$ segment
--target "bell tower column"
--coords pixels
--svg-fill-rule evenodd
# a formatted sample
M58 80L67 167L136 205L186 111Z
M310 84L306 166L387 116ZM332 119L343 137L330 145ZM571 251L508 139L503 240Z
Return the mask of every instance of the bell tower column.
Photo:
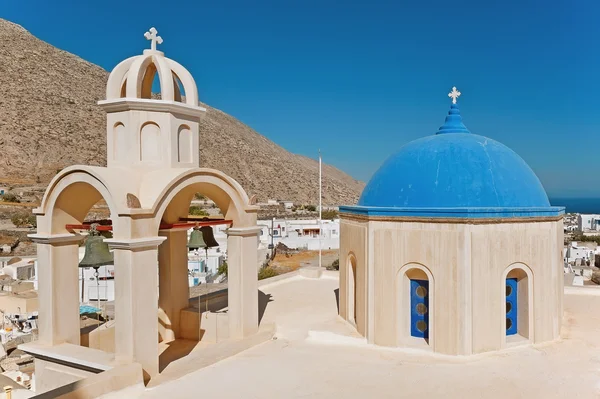
M57 345L63 343L80 344L79 296L78 267L79 260L78 255L79 244L83 237L79 235L65 234L46 235L42 234L32 234L28 236L37 246L37 267L39 310L39 342L45 345Z
M180 314L181 310L188 307L189 301L188 273L187 236L187 228L178 228L180 229L159 230L159 236L167 238L158 248L159 280L159 330L163 340L168 341L179 338L180 326Z
M164 241L166 237L145 237L134 239L110 239L104 240L114 252L115 268L115 317L117 322L115 329L115 357L117 361L140 363L143 367L145 380L159 373L158 334L158 246Z
M249 336L258 332L258 245L258 238L261 228L256 226L244 228L231 228L227 230L228 238L228 299L229 337L235 339Z

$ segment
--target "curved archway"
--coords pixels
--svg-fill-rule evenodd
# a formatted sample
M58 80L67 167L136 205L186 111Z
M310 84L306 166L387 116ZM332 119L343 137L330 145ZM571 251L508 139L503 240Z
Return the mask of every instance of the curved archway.
M35 210L36 214L40 215L42 220L38 224L38 232L57 234L68 234L66 224L81 224L91 207L103 198L106 202L111 215L117 215L120 207L102 177L92 172L89 168L81 169L67 168L60 172L51 182L41 202L40 207Z
M160 224L173 225L189 217L189 207L194 196L198 193L211 199L221 211L226 220L232 220L232 228L227 230L228 298L226 305L229 322L229 336L238 337L245 336L255 331L258 326L258 289L257 282L258 262L258 236L260 229L256 223L256 207L250 204L248 196L237 182L223 173L212 169L195 169L171 179L160 193L153 193L157 199L153 207L154 227L160 236L167 237L158 250L159 266L159 329L164 340L168 341L182 338L190 340L212 339L202 323L209 323L204 316L198 321L201 325L191 325L197 322L181 316L181 311L189 306L187 228L160 230Z
M508 343L531 342L533 337L533 326L534 314L533 298L534 276L532 271L529 266L524 263L518 262L510 265L503 271L501 282L501 291L503 296L501 301L502 307L499 314L502 319L502 347Z
M430 349L434 349L435 335L435 280L432 271L424 265L419 263L407 263L398 269L396 276L396 306L394 314L396 318L396 334L398 346L409 346Z
M356 325L357 319L357 315L356 311L357 307L357 298L356 275L357 262L354 253L350 252L347 257L346 266L346 279L347 283L346 285L347 299L346 301L347 305L346 320Z
M111 216L118 215L118 206L101 176L93 173L93 168L69 168L60 172L50 184L40 206L36 211L38 218L38 233L32 236L32 240L38 243L38 282L40 330L40 341L52 344L64 342L80 344L80 328L79 311L80 295L85 298L85 288L79 282L79 246L83 237L68 230L66 224L83 224L91 208L101 199L105 200ZM101 291L96 287L96 291L91 290L88 297L96 296L96 300L101 301ZM115 225L115 233L120 230ZM107 348L111 352L114 348Z
M191 74L182 65L175 61L167 58L166 61L172 70L174 75L179 79L184 89L185 95L185 101L188 105L197 106L199 101L198 96L198 92L197 87L193 78Z
M106 99L108 100L120 98L125 97L125 93L124 86L126 80L127 74L132 64L138 56L134 56L126 59L121 62L114 68L109 76L106 89Z
M213 169L199 168L180 176L169 184L158 196L157 202L153 208L155 216L161 216L155 218L155 227L158 231L160 222L169 223L176 223L181 218L187 216L189 205L195 193L200 193L212 199L222 212L225 218L233 221L233 227L256 227L257 206L250 205L248 196L241 186L233 179L223 173Z
M174 96L175 90L171 70L164 57L153 54L150 54L136 57L129 65L129 69L126 76L126 96L130 98L151 98L151 87L154 79L154 75L158 74L159 80L161 99L167 101L174 101Z

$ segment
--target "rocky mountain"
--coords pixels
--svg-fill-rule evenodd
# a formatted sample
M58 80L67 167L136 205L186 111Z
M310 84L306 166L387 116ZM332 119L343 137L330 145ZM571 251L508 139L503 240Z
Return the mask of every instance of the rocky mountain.
M74 164L104 165L106 150L105 115L96 102L104 98L108 71L36 38L19 25L0 19L0 181L15 182L29 180L42 185L50 180L60 168ZM302 203L316 203L318 199L318 162L287 151L228 114L204 104L208 111L200 127L200 166L219 169L235 178L250 195L256 194L259 201L269 198L291 200ZM336 168L323 165L323 185L324 205L355 204L364 185Z

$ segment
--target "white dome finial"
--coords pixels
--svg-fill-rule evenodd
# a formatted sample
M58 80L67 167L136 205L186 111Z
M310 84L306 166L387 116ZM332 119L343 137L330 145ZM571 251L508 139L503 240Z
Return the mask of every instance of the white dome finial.
M151 41L151 49L152 51L156 51L156 44L162 44L163 40L160 36L157 35L157 30L153 27L152 27L143 35L146 39Z
M456 104L457 103L457 99L461 94L462 93L458 91L456 87L453 87L451 92L448 95L448 97L452 98L452 104Z

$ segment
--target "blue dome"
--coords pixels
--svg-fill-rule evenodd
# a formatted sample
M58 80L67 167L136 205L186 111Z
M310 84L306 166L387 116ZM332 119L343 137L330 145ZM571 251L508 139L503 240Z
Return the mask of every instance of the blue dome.
M359 207L413 208L546 208L550 207L547 195L539 179L522 158L509 148L494 140L470 133L464 125L457 106L453 104L444 124L435 135L422 138L406 144L394 155L387 160L374 175L363 191L358 203Z
M402 147L399 152L388 159L374 175L362 193L358 205L373 207L464 208L483 207L489 208L526 207L550 207L548 198L540 181L525 161L509 148L494 140L470 133L454 133L429 136L411 142Z

